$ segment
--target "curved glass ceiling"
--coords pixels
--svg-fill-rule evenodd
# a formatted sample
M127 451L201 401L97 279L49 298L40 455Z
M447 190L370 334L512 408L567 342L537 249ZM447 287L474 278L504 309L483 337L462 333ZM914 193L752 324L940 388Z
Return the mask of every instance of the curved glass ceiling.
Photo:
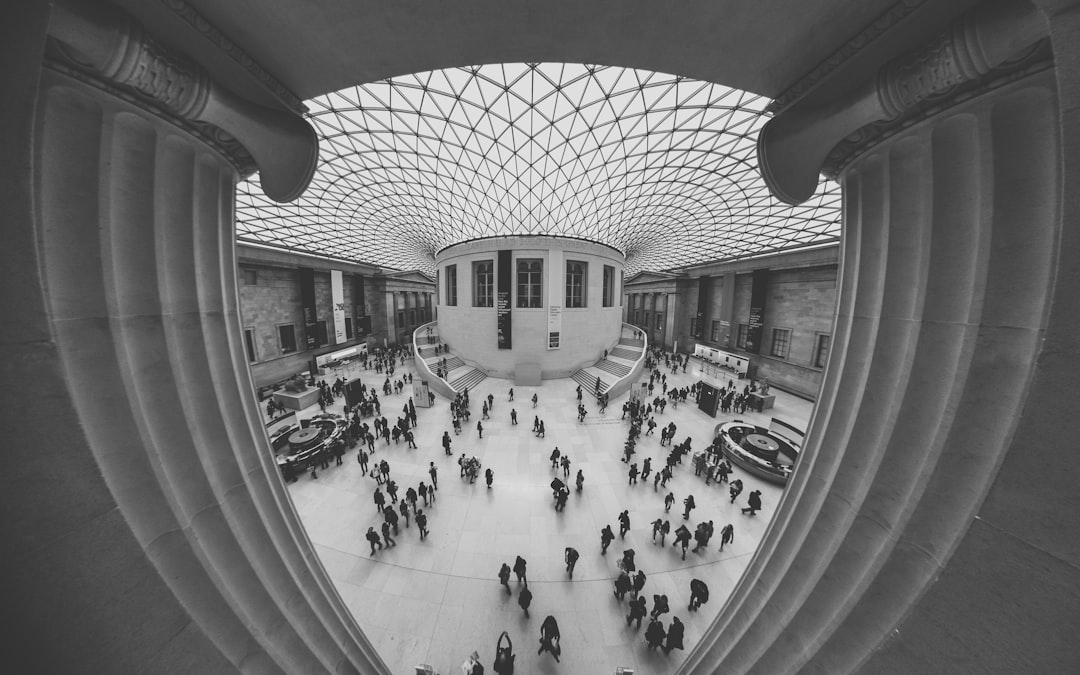
M400 269L433 272L435 252L453 243L486 236L543 234L579 237L611 245L627 254L626 272L667 269L835 241L839 238L840 190L836 183L823 183L814 198L795 208L772 198L757 170L755 145L768 98L686 78L618 67L544 63L473 66L421 73L357 86L308 101L310 121L320 136L320 161L310 188L292 204L275 204L260 193L257 180L246 181L237 188L238 240Z

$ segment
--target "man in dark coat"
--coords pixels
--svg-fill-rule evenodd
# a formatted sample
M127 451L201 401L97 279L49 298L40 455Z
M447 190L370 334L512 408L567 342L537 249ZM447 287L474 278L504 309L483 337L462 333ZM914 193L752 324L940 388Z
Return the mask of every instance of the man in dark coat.
M694 611L707 602L709 598L709 590L707 585L704 581L695 578L690 581L690 599L688 609L690 611Z
M683 642L684 626L678 617L673 617L672 623L667 630L666 642L663 648L665 655L674 649L684 649Z

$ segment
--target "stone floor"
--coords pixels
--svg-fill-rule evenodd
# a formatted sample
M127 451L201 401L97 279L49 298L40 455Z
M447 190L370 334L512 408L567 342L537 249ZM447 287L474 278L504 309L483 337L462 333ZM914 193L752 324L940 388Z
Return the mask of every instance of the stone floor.
M619 460L629 424L619 419L626 394L613 401L604 416L591 404L584 424L576 421L575 383L571 380L546 381L541 387L514 387L515 402L508 402L509 380L487 379L472 391L473 422L458 436L452 435L448 401L438 396L434 408L418 408L417 450L377 441L375 460L387 459L401 491L428 479L427 464L433 460L439 472L438 501L428 509L430 536L421 543L415 525L401 529L397 547L371 555L364 535L368 526L382 523L372 499L376 481L362 475L353 451L343 464L289 485L289 493L326 570L346 603L393 673L414 674L413 665L430 664L441 675L456 675L464 658L475 649L489 673L500 633L507 630L516 651L516 675L555 672L607 675L623 665L640 674L674 673L687 651L647 651L643 630L626 626L627 602L615 600L611 587L623 549L634 548L638 567L648 575L644 591L651 612L653 594L667 594L672 611L662 618L666 627L676 615L685 625L685 647L691 649L715 617L750 560L770 520L783 490L735 470L747 487L734 506L729 503L727 486L706 486L686 459L669 485L677 502L665 517L662 491L655 492L651 481L628 486L627 465ZM692 492L698 505L687 522L691 531L701 520L713 520L716 533L707 551L681 559L676 549L652 544L650 523L659 516L670 518L673 532L682 521L682 499ZM718 413L715 420L688 403L657 417L661 425L676 421L678 442L690 434L694 452L710 442L715 425L737 415ZM556 445L572 459L570 485L579 467L585 473L584 491L572 494L564 513L553 510L549 455ZM775 390L775 409L737 416L767 427L773 415L805 431L812 409L811 402ZM528 619L517 605L519 584L511 577L512 596L501 587L496 576L502 562L512 565L517 554L528 560L528 585L534 596ZM540 623L551 613L561 628L562 663L536 653ZM456 460L463 452L495 470L493 488L460 479ZM607 523L618 533L617 515L628 508L632 530L600 555L599 531ZM635 462L652 455L654 467L662 467L667 450L659 446L658 432L639 441ZM688 612L689 581L697 576L710 586L711 600L697 612ZM694 360L686 373L668 377L668 385L685 386L701 379L717 384ZM475 429L482 396L494 394L494 409L480 439ZM739 513L752 489L762 490L763 510L755 518ZM341 374L381 386L382 376L357 369L326 375L328 383ZM567 579L562 551L571 545L581 553L572 582ZM408 393L383 398L383 413L393 423ZM735 525L735 543L718 552L720 529L729 521ZM531 431L534 414L545 420L546 438L538 440ZM445 456L439 441L445 429L451 431L454 456ZM517 408L520 425L510 425L510 408ZM537 392L539 406L533 410L530 397ZM301 417L319 412L316 408L302 411Z

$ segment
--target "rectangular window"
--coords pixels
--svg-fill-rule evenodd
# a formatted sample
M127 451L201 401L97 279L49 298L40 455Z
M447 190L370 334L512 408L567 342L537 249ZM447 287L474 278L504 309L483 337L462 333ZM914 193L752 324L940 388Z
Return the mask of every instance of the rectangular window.
M517 264L517 308L542 308L542 260L535 260L518 259Z
M814 366L820 368L824 368L826 363L830 347L831 339L831 335L818 335L815 353Z
M345 325L346 339L353 339L353 323L351 317L345 317Z
M254 337L253 336L253 329L245 329L245 346L249 362L253 363L257 361L256 354Z
M279 340L279 344L282 355L296 351L296 342L294 326L290 324L278 326Z
M791 331L789 329L775 328L772 331L772 343L770 355L780 358L787 358L788 354L790 339L790 335Z
M446 285L446 306L457 306L457 274L456 265L448 265L445 267Z
M748 324L740 323L738 327L736 346L740 349L745 349L748 336L748 332L749 328Z
M317 346L322 346L328 344L328 339L327 320L318 320L316 323L316 334Z
M654 328L658 330L662 328L663 318L663 313L656 312L654 316Z
M691 318L690 329L690 336L699 336L699 319L695 317Z
M602 307L610 307L614 306L615 276L615 271L613 266L604 265L603 270L603 290Z
M567 261L566 266L566 278L565 307L570 308L582 308L586 306L586 299L585 294L587 263L576 261Z
M710 340L715 343L720 341L720 322L717 320L712 320L711 325Z
M405 314L404 310L398 310L396 320L398 328L403 328L405 324Z
M473 262L473 277L474 281L473 302L473 307L493 307L494 267L493 260Z

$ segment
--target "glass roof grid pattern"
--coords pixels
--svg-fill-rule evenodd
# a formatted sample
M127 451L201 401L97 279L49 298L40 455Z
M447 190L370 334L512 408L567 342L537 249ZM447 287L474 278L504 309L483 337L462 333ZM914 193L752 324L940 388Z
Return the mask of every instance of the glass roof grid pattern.
M352 87L308 101L310 121L321 138L319 166L307 192L291 204L275 204L260 194L255 179L239 185L236 210L239 240L399 269L418 269L432 275L435 252L449 245L478 237L541 234L572 236L608 244L626 253L626 273L674 268L832 242L839 239L839 185L823 182L814 198L795 208L770 196L756 166L756 142L769 100L757 95L682 77L610 66L535 63L474 66L421 73Z

